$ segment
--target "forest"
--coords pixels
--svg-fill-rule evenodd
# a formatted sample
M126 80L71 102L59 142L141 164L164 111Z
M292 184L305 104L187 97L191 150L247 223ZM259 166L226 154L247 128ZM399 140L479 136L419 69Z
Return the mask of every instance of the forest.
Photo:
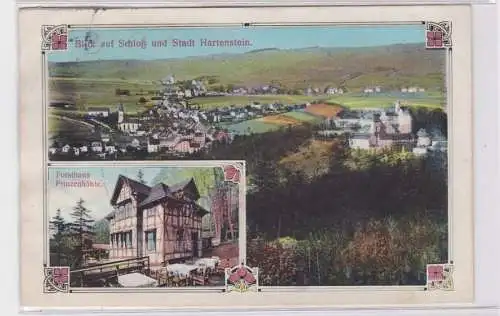
M425 285L425 267L427 263L438 263L447 261L448 230L447 225L447 153L436 152L424 157L418 157L409 152L390 150L350 150L342 137L321 144L327 146L327 157L314 150L314 146L303 146L314 141L314 126L303 126L262 134L237 137L230 146L221 145L213 150L207 159L246 159L249 190L247 194L247 259L249 264L260 268L262 285L284 286L291 285ZM425 128L441 135L446 135L446 114L437 110L427 111L414 111L415 128ZM305 148L306 152L292 169L283 163L283 159Z
M448 159L446 152L433 152L423 157L399 150L354 150L349 148L344 137L319 142L314 135L315 126L303 125L261 134L237 136L231 144L216 144L210 152L201 154L197 159L245 160L247 176L247 263L260 269L261 284L278 286L395 285L425 285L425 264L446 262L448 250L448 185L447 181ZM443 111L418 109L412 111L415 132L423 128L435 134L447 136L447 116ZM67 226L65 231L77 254L85 247L82 236L88 233L85 227L90 227L90 218L82 219L82 203L76 206L72 214L73 222ZM51 238L51 248L66 247L67 237L57 233ZM213 171L204 176L200 174L197 178L205 183L200 187L208 187L214 184ZM70 253L67 258L62 258L72 266L78 266L82 259ZM152 182L165 181L168 176L160 174ZM289 165L290 157L294 158L293 168ZM57 218L50 223L57 228Z

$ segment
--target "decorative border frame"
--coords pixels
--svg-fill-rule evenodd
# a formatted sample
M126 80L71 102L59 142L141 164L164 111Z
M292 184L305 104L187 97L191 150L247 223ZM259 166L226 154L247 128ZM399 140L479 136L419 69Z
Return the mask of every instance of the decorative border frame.
M223 172L225 182L238 185L239 202L238 215L238 226L239 224L238 236L239 262L246 262L246 206L245 199L246 195L245 182L245 161L169 161L164 163L156 162L152 162L147 165L143 162L108 165L104 164L94 164L90 165L83 163L49 163L47 171L52 168L116 168L125 167L148 168L176 168L180 169L187 168L220 168ZM149 288L95 288L71 287L71 273L73 273L68 266L50 266L49 259L48 209L47 202L44 206L45 221L44 225L46 250L43 267L44 274L43 287L43 293L49 294L60 293L100 293L104 292L109 293L116 292L120 293L127 292L146 292L151 291L158 292L204 292L208 291L225 292L228 286L227 277L224 277L225 281L223 286L183 287ZM46 190L48 190L47 182L45 182ZM227 269L227 265L224 269L224 275ZM112 265L112 262L106 264Z
M111 25L80 25L76 26L66 25L42 25L42 52L45 57L46 52L66 50L71 41L69 37L69 30L74 29L87 28L86 37L81 41L90 54L100 49L95 45L98 34L90 29L102 28L104 29L114 27ZM451 21L446 21L438 22L427 21L423 22L412 22L416 24L420 23L425 25L425 49L442 49L446 50L446 65L447 87L450 87L449 83L451 75L451 50L452 44ZM291 291L290 287L260 287L257 280L257 285L247 282L241 281L235 282L230 280L231 273L236 273L245 269L251 274L258 276L258 268L251 268L245 265L246 256L241 265L226 270L225 285L224 291L229 292L235 291L242 292L246 292L251 291L254 287L259 292L263 290L270 291L277 291L282 290ZM244 164L238 163L223 165L224 177L225 181L235 183L239 183L241 175L241 168L244 168ZM429 283L429 279L433 280L426 272L427 286L417 287L423 290L450 290L445 286L435 286L436 283ZM70 164L74 165L74 162L67 161L63 162L49 162L47 155L43 158L46 159L49 166L55 166L61 164ZM242 27L257 26L267 26L270 24L250 23L243 23ZM451 109L451 88L448 88L447 105ZM311 23L312 24L288 25L283 25L284 27L303 26L314 26L319 24ZM449 283L453 284L453 275L451 274L446 276ZM308 288L318 288L322 290L326 288L333 288L329 286L307 287ZM223 25L209 24L211 26L229 27L235 24ZM449 247L449 254L450 262L452 262L451 251L452 247ZM357 23L357 25L375 25L372 23ZM169 27L166 25L152 25L158 27ZM301 291L302 287L297 287L294 291ZM335 23L331 23L326 25L334 26L339 25ZM43 137L47 142L44 147L47 147L48 142L47 137ZM197 25L188 25L184 27L197 27ZM431 267L437 265L434 263L428 263ZM451 220L451 215L449 211L448 219ZM43 269L50 269L45 264ZM381 23L385 25L391 25L391 23ZM125 28L130 28L130 26L121 26ZM136 28L145 28L141 25ZM47 106L44 106L44 111L46 111ZM448 238L451 246L451 238ZM44 114L46 120L48 115ZM119 159L117 162L123 163ZM51 289L46 290L51 293ZM47 71L44 65L44 71ZM46 96L44 101L47 102ZM47 122L44 123L48 126Z

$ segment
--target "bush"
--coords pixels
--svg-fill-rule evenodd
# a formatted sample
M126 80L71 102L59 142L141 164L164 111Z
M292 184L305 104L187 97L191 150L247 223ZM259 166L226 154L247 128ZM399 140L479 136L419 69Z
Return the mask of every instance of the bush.
M389 217L384 220L371 220L352 228L352 232L348 229L318 232L303 240L298 241L290 237L281 238L275 241L268 241L257 239L249 241L247 247L247 259L250 266L259 268L260 283L264 286L301 286L378 285L424 285L426 264L447 262L447 225L437 222L424 215L419 218L402 218L397 221Z

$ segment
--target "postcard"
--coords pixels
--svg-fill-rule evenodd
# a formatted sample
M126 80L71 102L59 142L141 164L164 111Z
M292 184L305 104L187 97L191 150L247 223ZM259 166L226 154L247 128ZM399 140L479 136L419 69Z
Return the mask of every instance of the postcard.
M44 291L69 296L65 304L75 305L83 294L106 305L123 306L121 299L107 300L113 292L139 293L147 306L165 306L154 299L164 291L176 298L167 307L186 307L194 296L200 306L224 307L242 304L254 306L327 306L333 301L345 304L421 304L471 301L473 280L472 195L471 81L468 8L447 6L415 14L403 8L387 7L374 17L369 8L335 8L335 17L311 8L311 16L263 13L260 9L232 9L234 13L249 14L253 22L241 21L214 8L212 18L196 20L207 12L189 8L166 25L158 10L78 12L72 18L49 18L48 11L38 11L36 25L26 19L34 14L24 11L24 33L36 28L41 36L29 40L43 55L29 61L40 66L35 76L22 66L23 80L41 86L38 97L22 97L24 152L33 152L42 167L42 173L24 161L24 185L35 189L23 209L25 221L32 220L32 205L43 204L44 240ZM34 144L27 136L36 135L44 141ZM39 275L41 270L29 267L29 275ZM36 247L28 238L26 249ZM39 298L50 294L31 293Z

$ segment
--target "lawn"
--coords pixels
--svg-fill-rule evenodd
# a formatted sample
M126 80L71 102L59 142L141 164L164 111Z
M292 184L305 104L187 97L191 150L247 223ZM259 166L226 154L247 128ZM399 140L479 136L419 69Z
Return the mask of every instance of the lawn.
M272 124L260 121L258 119L254 120L250 120L226 126L229 131L234 133L238 135L242 135L255 134L264 133L279 129L281 126L276 124Z
M73 132L76 130L80 130L83 132L88 132L93 131L91 127L83 123L78 123L77 121L73 120L64 119L60 117L52 115L49 115L48 120L48 133L63 132Z
M412 94L397 94L387 94L368 96L361 94L353 94L337 96L333 97L328 100L328 103L341 105L348 108L360 108L381 107L385 107L393 105L395 101L400 100L404 105L405 103L409 106L433 108L443 108L446 99L441 95L437 93L410 95Z
M70 99L75 101L76 108L80 111L84 111L91 107L96 107L111 108L111 110L116 110L118 104L123 103L126 113L134 113L147 109L152 103L139 103L139 100L142 96L148 100L153 96L153 92L159 90L159 86L155 85L150 81L134 81L114 79L107 80L103 79L69 78L51 78L49 81L49 92L50 100ZM115 89L130 90L130 96L119 96L115 94Z
M232 96L197 97L192 99L190 103L194 105L199 105L205 109L235 105L236 106L246 106L254 102L262 103L266 104L272 103L293 104L306 103L312 101L315 97L300 95L266 95L238 96L230 95Z
M89 126L81 122L74 120L65 119L61 117L54 115L48 115L48 138L51 140L55 140L54 137L60 140L63 139L71 139L75 141L83 141L87 140L93 134L94 130Z

